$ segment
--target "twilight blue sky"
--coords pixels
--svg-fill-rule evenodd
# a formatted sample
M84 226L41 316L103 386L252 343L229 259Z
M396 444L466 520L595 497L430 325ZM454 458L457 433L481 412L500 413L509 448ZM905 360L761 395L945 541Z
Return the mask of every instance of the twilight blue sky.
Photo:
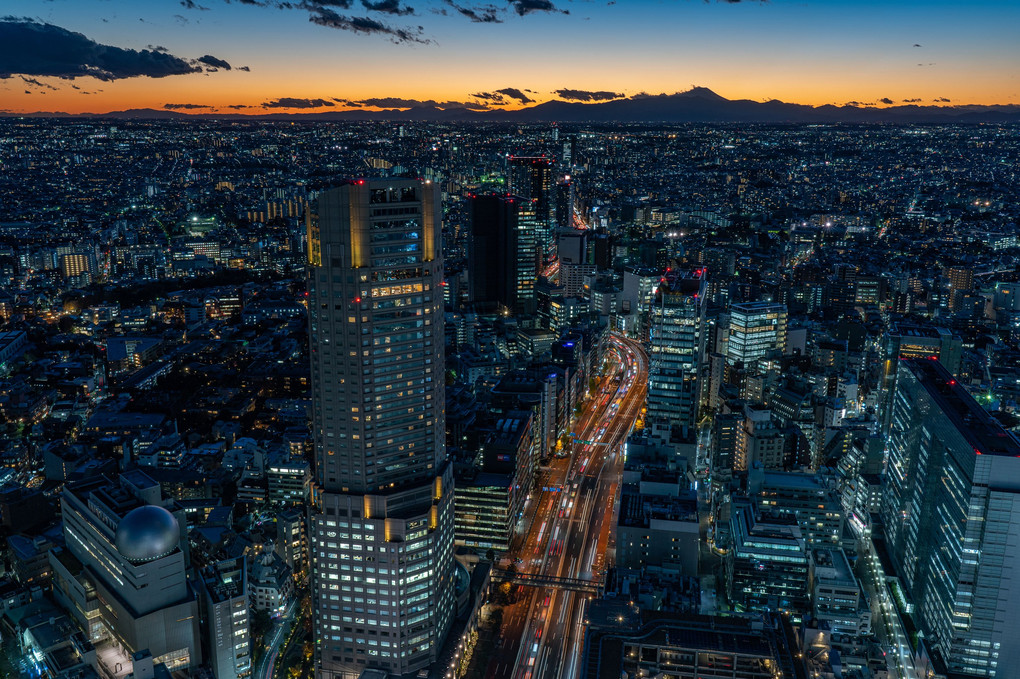
M292 8L279 9L279 0L4 0L5 21L0 22L0 77L0 109L15 111L105 111L136 107L190 106L187 110L281 110L343 108L343 101L391 103L396 99L520 106L524 97L534 100L672 92L700 84L729 98L776 99L806 104L903 102L969 104L1020 104L1020 3L1015 0L927 1L772 0L768 1L620 0L614 3L561 0L494 0L490 3L441 0L291 0ZM65 58L52 56L66 40L74 44ZM222 60L233 68L209 69ZM159 46L156 56L141 52Z

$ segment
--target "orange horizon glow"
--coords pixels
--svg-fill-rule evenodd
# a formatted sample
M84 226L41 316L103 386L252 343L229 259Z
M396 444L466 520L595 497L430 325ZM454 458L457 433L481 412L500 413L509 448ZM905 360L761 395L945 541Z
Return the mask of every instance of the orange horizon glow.
M557 88L615 92L627 95L683 92L697 84L726 98L820 106L858 102L880 108L913 104L928 106L971 106L1020 105L1020 80L1015 26L1020 24L1020 3L980 0L962 6L947 0L891 0L880 4L838 0L808 5L798 0L729 3L719 2L631 0L614 4L572 3L570 12L536 12L517 17L510 11L494 24L472 23L452 12L429 11L450 7L437 0L416 0L414 19L371 15L387 25L420 30L427 43L396 43L388 37L335 30L310 23L307 11L277 9L221 0L201 0L206 11L170 10L155 3L104 0L105 17L87 0L68 0L39 7L33 0L7 0L5 11L74 31L99 44L134 50L158 48L190 62L209 53L233 65L231 69L154 78L136 77L105 81L85 76L72 80L28 74L26 81L15 71L0 80L0 108L7 114L50 112L101 114L132 109L165 110L167 104L201 105L181 112L254 115L382 109L370 107L264 108L263 103L281 98L358 100L393 97L417 100L473 102L472 94L511 87L527 91L536 104L557 100ZM516 110L525 106L510 98L497 109ZM568 0L552 0L566 9Z

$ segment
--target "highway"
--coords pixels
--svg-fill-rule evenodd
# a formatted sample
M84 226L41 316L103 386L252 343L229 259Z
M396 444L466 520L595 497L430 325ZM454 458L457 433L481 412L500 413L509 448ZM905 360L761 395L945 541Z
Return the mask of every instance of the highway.
M613 554L613 532L623 464L624 444L644 406L647 384L647 359L639 343L614 335L612 352L615 362L573 427L574 442L569 459L555 460L538 487L562 487L562 492L537 492L532 503L533 516L526 534L509 553L522 573L600 582L607 566L607 555ZM500 639L485 676L500 679L577 678L583 645L584 615L591 594L555 587L518 585L517 601L505 608Z

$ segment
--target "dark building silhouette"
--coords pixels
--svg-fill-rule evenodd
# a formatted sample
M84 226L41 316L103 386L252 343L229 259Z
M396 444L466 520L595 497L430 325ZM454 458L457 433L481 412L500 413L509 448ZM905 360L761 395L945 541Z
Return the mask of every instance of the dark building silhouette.
M471 198L471 242L469 264L470 300L482 309L504 309L519 314L533 314L536 309L535 285L538 269L537 237L540 229L535 211L536 201L513 196L482 195Z

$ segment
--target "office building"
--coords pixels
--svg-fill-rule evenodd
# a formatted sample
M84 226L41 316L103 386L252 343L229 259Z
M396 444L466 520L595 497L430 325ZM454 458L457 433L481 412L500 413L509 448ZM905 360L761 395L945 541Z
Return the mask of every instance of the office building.
M751 368L771 350L786 351L787 309L785 304L775 304L767 302L751 302L731 305L727 346L727 363L731 365L741 364L746 368Z
M574 185L570 175L565 175L556 185L555 220L555 224L558 229L569 229L573 227L574 200Z
M738 436L734 469L744 471L757 467L773 470L783 469L785 465L785 437L772 416L772 412L763 406L745 405L741 432Z
M554 194L553 169L553 160L547 157L511 156L509 164L509 192L535 203L535 221L537 225L537 239L538 251L541 261L545 261L555 245L551 237L556 218L556 199Z
M351 679L367 668L399 675L426 669L436 660L453 616L453 509L452 472L445 453L441 233L441 213L437 187L428 181L393 179L355 182L320 193L316 215L309 217L309 259L308 281L317 511L310 519L311 583L316 647L316 675L321 679Z
M496 421L494 431L489 434L479 452L475 465L458 476L455 492L455 539L457 544L482 549L506 550L513 535L513 530L522 516L525 499L531 493L538 465L538 451L535 438L534 416L529 411L510 411Z
M242 679L252 675L252 655L246 558L242 556L213 563L201 571L203 614L206 630L205 638L208 663L216 679Z
M832 633L848 635L852 637L865 637L871 633L871 613L859 582L854 574L845 552L840 548L811 548L808 553L809 563L808 574L812 617L814 621L825 624Z
M808 561L806 544L796 520L790 516L766 513L750 503L738 500L734 502L729 527L729 549L725 563L729 597L738 611L754 611L789 612L794 620L799 620L808 609Z
M180 519L161 505L159 485L144 473L135 470L122 473L116 481L101 476L66 485L61 497L66 547L71 559L66 559L64 574L71 582L58 586L86 610L91 638L98 644L105 639L128 654L122 660L129 662L131 654L148 649L156 660L172 670L194 668L202 663L199 629L198 600L187 579ZM87 596L94 587L94 599Z
M710 449L711 453L711 466L713 475L717 478L724 477L729 478L733 471L740 469L742 447L744 443L744 417L742 413L736 412L717 414L713 419Z
M941 364L954 376L959 372L962 359L963 343L962 338L943 328L900 323L891 325L883 337L882 352L882 381L880 415L884 431L888 430L892 413L891 401L896 388L899 360L907 358L927 358L935 355Z
M795 633L788 619L781 616L718 616L684 615L641 610L615 598L594 601L588 609L583 660L580 665L580 678L585 679L619 679L623 677L676 677L685 679L699 677L725 677L729 679L775 679L779 677L804 678L803 667L796 657L798 646Z
M749 494L755 498L762 511L772 514L791 517L800 525L802 535L809 546L820 545L839 545L843 537L844 525L844 516L835 483L824 475L798 472L768 471L758 465L749 469L747 480Z
M685 575L696 576L698 572L699 529L696 497L685 494L681 496L649 492L648 484L625 484L620 499L620 510L617 527L617 556L616 565L621 568L643 568L649 566L659 566ZM669 472L658 469L648 475L660 479ZM642 493L642 485L647 486Z
M1020 662L1020 641L1013 631L1012 621L1020 607L1020 546L1015 537L1020 534L1020 444L993 419L936 359L911 359L900 361L889 437L885 492L882 511L888 552L914 612L914 620L929 654L949 671L966 677L1013 677Z
M651 343L647 409L649 420L657 420L670 426L693 428L697 421L700 399L702 357L705 343L705 290L704 269L684 274L669 270L660 281L651 310L650 345Z
M305 460L298 458L271 460L267 466L266 471L268 489L267 500L276 505L304 505L309 498L310 472L309 465Z
M470 288L469 300L483 308L489 306L523 316L534 314L537 308L536 284L538 275L539 257L538 241L540 225L537 220L536 201L510 195L479 195L471 198L471 237L468 273Z

